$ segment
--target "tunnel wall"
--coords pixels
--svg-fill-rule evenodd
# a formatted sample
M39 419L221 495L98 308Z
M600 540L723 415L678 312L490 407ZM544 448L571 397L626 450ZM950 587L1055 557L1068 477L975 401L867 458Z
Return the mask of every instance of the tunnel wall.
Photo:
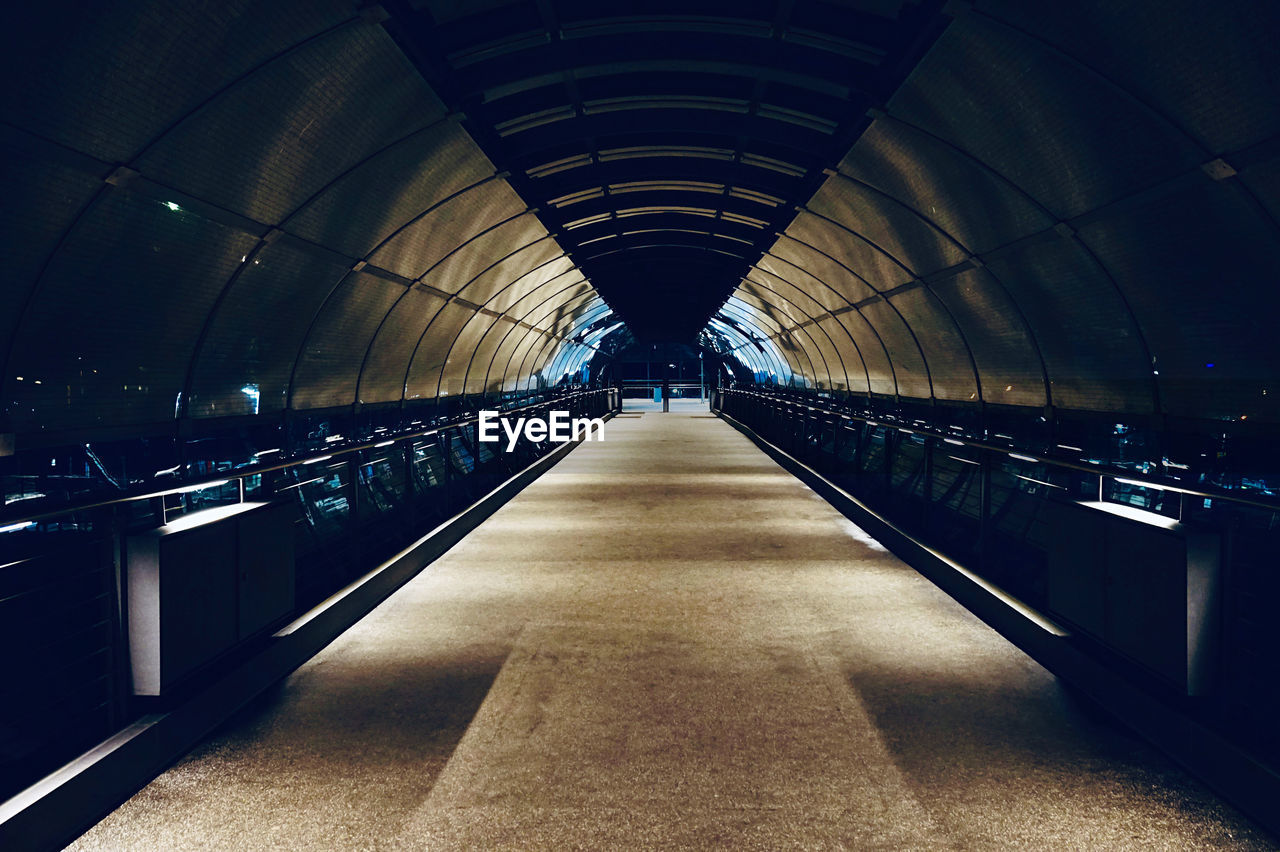
M1269 318L1276 315L1280 266L1275 149L1280 120L1275 53L1267 46L1280 24L1274 4L1073 4L1070 10L1039 4L980 2L958 15L853 147L737 288L732 303L786 358L796 385L830 392L967 403L1230 420L1277 420L1275 378L1280 365Z
M562 379L546 372L565 348L577 352L564 365L590 356L573 337L583 319L602 305L594 289L379 25L377 13L360 13L350 1L222 4L125 4L34 10L6 34L8 73L24 83L5 89L0 128L8 174L3 235L8 280L0 292L0 331L5 431L27 445L48 434L85 440L166 423L422 400L466 394L516 395Z

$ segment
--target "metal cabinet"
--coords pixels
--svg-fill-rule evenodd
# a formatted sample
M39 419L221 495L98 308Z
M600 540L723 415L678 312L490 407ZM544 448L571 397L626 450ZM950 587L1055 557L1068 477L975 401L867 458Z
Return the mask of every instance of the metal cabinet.
M203 666L290 613L294 605L293 523L297 512L290 504L242 503L192 513L156 529L129 536L127 546L128 633L134 692L139 695L160 696Z
M1099 502L1055 504L1049 518L1048 602L1050 611L1194 696L1211 691L1217 650L1220 543L1218 534L1198 531L1169 518L1129 506Z

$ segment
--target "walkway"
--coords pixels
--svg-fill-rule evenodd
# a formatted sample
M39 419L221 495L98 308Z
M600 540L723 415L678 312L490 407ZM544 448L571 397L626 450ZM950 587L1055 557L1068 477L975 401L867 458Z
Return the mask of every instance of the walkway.
M645 412L611 420L603 443L584 444L276 690L82 837L75 850L841 848L1267 848L1244 820L1140 742L1082 710L1051 676L882 548L728 426L706 414Z

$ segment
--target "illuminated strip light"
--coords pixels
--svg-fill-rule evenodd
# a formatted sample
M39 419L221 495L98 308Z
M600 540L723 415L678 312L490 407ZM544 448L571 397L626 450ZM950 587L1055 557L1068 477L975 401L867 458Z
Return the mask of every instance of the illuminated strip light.
M1079 452L1085 452L1082 448L1066 445L1058 444L1057 446L1062 449L1070 451Z
M964 442L959 440L948 438L943 438L944 442L950 444L958 446L966 446Z
M375 448L381 448L393 445L396 442L393 440L387 440L374 445Z
M213 482L197 484L165 492L167 494L183 494L221 486L228 484L229 480L222 480Z
M13 532L28 528L36 525L36 521L28 521L13 524L6 526L0 528L0 533L4 533Z
M300 464L307 465L317 463L328 460L333 458L333 455L324 455L304 461Z
M1036 458L1013 453L1006 454L1011 458L1032 463L1038 463L1041 461Z
M324 477L317 477L311 479L278 489L277 488L277 493L282 493L286 491L298 488L304 485L322 481Z
M1015 474L1016 478L1036 484L1061 490L1066 490L1064 486L1057 485L1052 483L1024 476Z
M976 466L980 466L980 463L976 461L950 455L948 457L957 461Z
M1178 493L1195 495L1196 492L1172 486L1145 482L1123 478L1116 477L1115 482L1157 490L1174 492Z
M256 452L253 454L255 458L259 458L263 456L275 453L278 453L282 450L279 448L272 448Z
M175 473L181 469L183 465L179 464L170 468L162 470L159 470L153 473L153 477L158 477L164 475Z

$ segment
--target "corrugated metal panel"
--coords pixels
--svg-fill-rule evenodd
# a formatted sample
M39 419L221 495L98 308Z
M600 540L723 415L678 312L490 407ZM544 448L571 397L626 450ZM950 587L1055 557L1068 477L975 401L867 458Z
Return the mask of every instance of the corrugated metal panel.
M1050 378L1055 406L1091 410L1124 410L1149 413L1152 405L1151 369L1146 359L1139 334L1121 297L1096 263L1073 241L1063 239L1037 244L990 261L989 268L1003 282L1022 309L1040 347Z
M279 412L287 403L288 388L294 362L311 322L334 286L347 274L347 269L280 241L261 250L236 279L212 319L194 368L189 413L196 418L255 413L253 399L241 389L254 386L258 393L258 413Z
M767 278L762 284L770 285L768 290L748 279L739 286L737 295L741 298L744 293L748 293L766 302L776 305L789 319L787 325L792 335L800 342L811 357L817 386L824 389L845 389L848 384L842 361L823 332L813 327L795 328L811 320L813 314L807 313L801 303L806 300L804 294L780 279L757 269L751 272L750 277L761 276ZM809 299L809 306L816 308L821 307Z
M1046 403L1044 373L1025 324L1006 294L988 272L974 269L931 286L930 290L947 308L962 331L976 362L981 381L983 398L988 402L1042 406Z
M143 174L262 222L277 223L326 184L383 147L442 116L445 109L383 29L361 25L323 37L247 78L167 135L138 161Z
M431 399L437 396L441 373L446 364L446 358L463 357L458 353L451 353L451 347L459 332L475 313L474 309L454 301L444 306L432 320L418 346L409 369L406 390L406 399Z
M535 291L545 283L554 279L559 279L564 283L568 283L571 274L578 279L582 278L581 273L574 273L575 266L569 258L563 255L534 269L512 282L485 302L485 307L500 313L508 312L527 295Z
M443 392L454 395L472 391L468 386L468 377L475 366L475 352L493 327L510 327L516 317L501 319L480 313L461 331L447 366L442 373L441 386ZM564 257L538 267L524 275L484 305L486 309L505 313L524 296L536 297L537 290L553 278L555 287L562 287L581 277L579 273L573 273L573 263ZM481 366L481 377L470 381L482 384L487 366ZM484 356L486 362L491 355L491 351ZM453 356L465 354L465 359ZM517 317L523 314L523 310L516 313ZM496 338L492 345L496 346Z
M535 307L527 312L522 321L543 331L552 332L567 325L569 314L599 298L587 282L562 286L558 278L532 297L538 299ZM469 378L469 382L485 382L491 390L496 390L504 375L513 367L519 366L508 363L527 329L515 328L508 334L505 329L495 328L493 339L485 345L497 348L486 357L493 363L482 367L478 364L472 369L477 373ZM487 380L482 374L488 373Z
M770 250L770 254L774 255L811 274L836 291L851 304L874 295L875 291L848 269L822 251L784 236L778 240ZM840 247L838 243L833 248L839 252Z
M441 396L457 396L464 393L467 372L477 347L490 327L495 322L507 324L502 320L477 311L458 332L449 352L442 370L439 384Z
M977 400L978 390L971 357L963 339L944 307L926 288L918 287L892 296L891 301L914 332L928 364L934 395L938 399L961 400Z
M860 348L854 345L846 329L836 317L826 316L817 323L832 341L838 352L845 369L849 391L857 393L868 393L872 388L868 376L868 370L862 357ZM892 393L892 380L887 384L888 390L883 392Z
M855 357L852 361L845 361L843 350L850 349L848 336L841 331L839 339L832 339L825 327L819 327L815 321L804 328L819 349L826 363L830 377L830 388L837 390L847 390L851 382L865 386L865 378L861 361ZM803 313L805 322L827 313L825 307L810 297L807 291L785 279L757 267L748 276L760 282L791 302ZM849 373L857 371L857 379ZM799 271L792 268L793 275Z
M804 270L773 255L765 254L757 264L758 268L789 282L806 293L825 310L829 311L838 309L847 305L848 301L836 291Z
M293 408L320 408L352 404L356 398L356 385L362 362L373 335L395 300L404 293L404 286L365 273L353 272L342 283L323 308L307 341L296 370L292 399Z
M501 339L489 359L489 363L485 368L486 376L482 379L485 392L496 392L510 390L511 386L509 378L518 365L513 363L513 358L523 340L530 330L522 326L517 326L510 329L496 329L502 332ZM573 287L575 294L568 302L582 298L584 293L589 296L592 291ZM535 318L531 314L530 321ZM473 379L469 378L469 385Z
M0 249L5 261L0 287L0 353L7 353L14 328L20 317L20 313L44 264L64 232L101 184L100 177L46 158L43 143L0 125L0 166L6 203L0 209Z
M1276 417L1280 410L1272 393L1280 368L1280 347L1276 343L1275 317L1280 314L1280 243L1273 225L1263 221L1233 187L1206 180L1171 197L1158 199L1113 215L1081 229L1081 238L1093 249L1123 287L1156 358L1163 403L1167 413L1203 417Z
M533 385L533 377L534 365L527 363L530 359L535 347L539 347L546 342L547 337L543 332L531 331L521 339L512 356L505 374L503 386L504 392L517 392L526 390Z
M787 328L791 325L784 313L771 305L765 303L739 288L734 295L734 300L746 319L761 335L769 337L787 361L794 375L807 386L815 386L820 377L826 380L823 363L817 353L811 353L812 342ZM728 305L721 310L731 310L732 306Z
M154 422L172 419L195 343L216 296L257 240L195 215L125 191L113 190L98 203L54 260L17 333L11 373L24 379L10 384L14 394L13 422L16 429L34 431L48 428Z
M860 312L875 329L889 355L897 382L897 393L903 396L926 398L930 396L928 373L918 347L909 330L897 313L885 301L878 301L861 307Z
M911 274L895 263L893 259L855 234L812 213L801 212L787 230L787 235L817 248L838 261L880 291L890 289L911 279ZM806 208L845 223L850 227L856 227L856 216L844 206L844 197L833 188L833 181L829 179L810 201Z
M404 392L406 376L410 361L423 331L445 302L444 298L420 287L413 287L391 310L377 333L368 353L366 366L360 382L359 393L360 401L368 403L400 400Z
M897 393L896 381L890 360L884 344L867 318L859 311L848 311L837 316L836 319L856 346L856 353L860 355L867 371L871 392L892 395ZM846 351L845 355L846 363L850 363L852 355Z
M985 0L977 5L993 16L1006 20L1076 57L1178 122L1216 153L1242 148L1280 133L1280 87L1277 83L1275 34L1280 33L1280 4L1250 0L1161 0L1159 4L1118 3L1107 0L1080 0L1069 5L1002 0Z
M458 292L461 297L478 304L484 304L507 286L536 268L552 261L562 254L562 250L553 238L546 238L513 252L483 272Z
M493 174L492 165L462 128L453 121L443 121L386 150L343 177L288 220L287 230L353 256L363 257L397 229L448 196Z
M804 315L805 319L825 313L828 309L810 294L810 290L799 286L789 278L773 274L760 264L752 268L748 273L748 278L778 293L793 303ZM806 282L805 277L797 276L801 283L814 283L812 277Z
M955 20L888 104L890 114L919 126L964 149L1015 182L1059 218L1070 218L1174 173L1197 165L1203 156L1156 117L1139 108L1098 79L1030 39L975 15L965 15Z
M371 263L416 280L453 250L484 230L521 213L527 207L504 179L494 179L478 185L445 202L405 228L372 255Z
M900 204L851 180L839 176L829 178L817 196L826 199L825 209L820 209L811 202L809 207L850 227L917 275L923 276L964 261L968 255L937 230ZM906 280L899 271L892 278Z
M22 70L22 86L6 86L0 99L2 120L111 162L127 162L144 143L222 87L290 45L294 45L354 15L349 0L284 0L267 4L243 0L223 0L215 4L89 4L39 3L26 5L5 33L3 54Z
M457 293L490 266L517 249L544 238L548 234L533 214L526 214L481 234L457 250L434 267L423 279L423 283L449 293Z
M1055 222L1006 182L940 141L908 125L888 119L875 120L838 169L869 184L908 205L937 224L972 252L983 252L1052 226Z
M502 374L506 368L506 363L525 329L510 322L495 322L475 350L466 381L466 393L490 393L500 391L502 387ZM552 314L557 308L594 293L593 289L584 281L563 288L558 280L547 285L535 293L531 293L509 315L527 321L537 313Z

